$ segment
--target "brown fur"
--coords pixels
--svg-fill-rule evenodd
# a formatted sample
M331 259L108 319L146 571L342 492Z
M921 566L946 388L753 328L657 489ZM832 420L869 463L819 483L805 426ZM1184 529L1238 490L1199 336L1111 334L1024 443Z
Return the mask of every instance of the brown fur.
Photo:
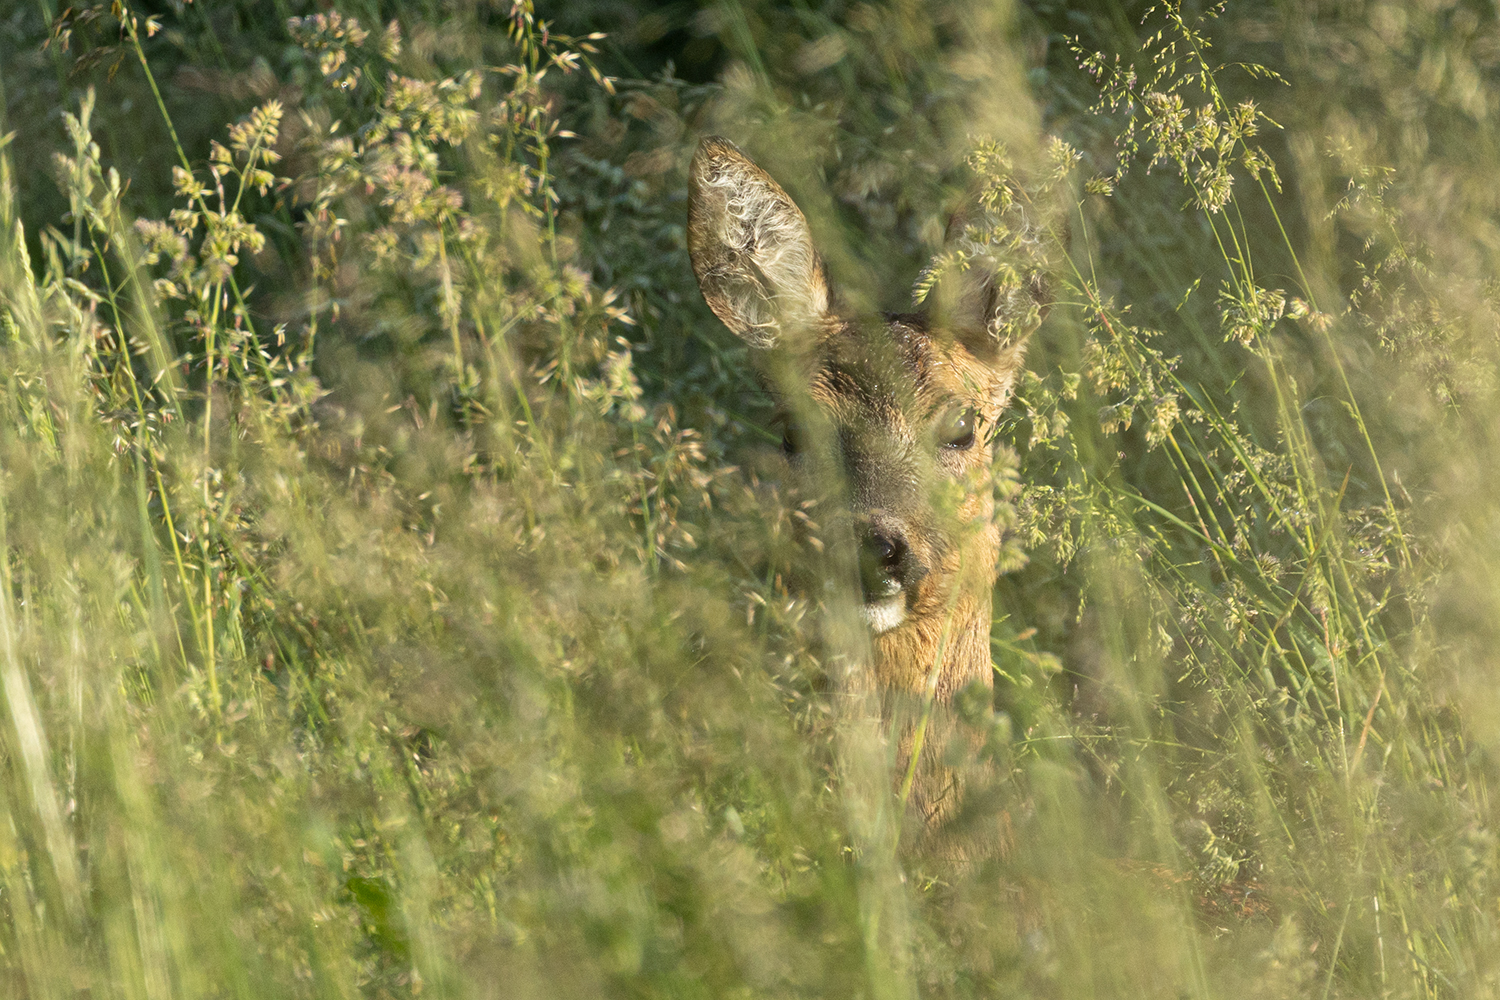
M962 801L963 782L941 759L958 728L950 703L955 694L971 684L991 687L990 600L1001 538L993 513L991 436L1021 366L1027 328L1015 316L1035 318L1038 309L1018 310L1013 295L997 294L982 267L972 267L936 290L940 325L916 314L858 323L836 313L824 268L801 210L771 178L724 138L703 139L691 166L688 241L695 273L709 306L726 325L758 351L758 361L791 419L813 419L826 431L852 519L870 550L883 556L869 573L878 587L899 587L887 601L866 591L866 609L888 604L900 611L865 613L872 624L873 673L885 719L896 731L896 783L904 778L925 704L933 706L908 803L936 846ZM940 440L953 416L967 409L978 415L978 433L967 447ZM938 846L946 854L972 853Z

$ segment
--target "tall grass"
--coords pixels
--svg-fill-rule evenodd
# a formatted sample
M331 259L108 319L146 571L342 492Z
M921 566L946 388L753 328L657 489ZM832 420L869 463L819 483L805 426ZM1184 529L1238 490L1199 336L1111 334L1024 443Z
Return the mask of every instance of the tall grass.
M1496 992L1500 861L1490 795L1497 727L1493 219L1494 18L1457 3L1196 11L1183 5L582 6L552 15L529 4L264 10L202 1L151 21L124 4L20 11L0 57L11 124L0 153L0 698L0 979L14 996L1489 996ZM995 701L960 707L1003 780L984 820L1007 832L1000 855L962 868L892 849L899 812L885 747L842 717L832 681L861 645L839 631L815 500L791 494L746 356L696 297L683 243L684 168L698 135L718 130L740 141L800 200L851 309L907 309L914 277L941 254L945 216L968 196L1017 201L1047 237L1055 299L1006 427L995 485L1014 521L994 611ZM680 38L683 67L711 52L715 79L684 80L657 59ZM236 110L215 123L189 91Z

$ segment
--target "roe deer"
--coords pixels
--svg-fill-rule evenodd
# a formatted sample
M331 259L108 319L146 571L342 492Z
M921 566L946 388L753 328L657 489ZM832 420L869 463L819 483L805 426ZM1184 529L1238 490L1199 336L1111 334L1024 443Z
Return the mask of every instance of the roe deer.
M803 213L773 179L723 137L703 138L690 166L688 247L699 286L713 312L753 349L759 373L789 422L784 447L794 465L831 467L852 523L863 602L874 657L872 673L887 724L897 719L896 778L899 787L912 759L919 707L930 699L934 707L907 799L931 840L957 810L962 791L958 774L941 761L955 727L950 699L969 684L993 687L990 649L991 597L1001 539L994 517L993 431L1020 369L1026 336L1039 321L1044 292L1039 270L1006 284L979 263L938 281L928 314L890 314L864 321L841 316Z

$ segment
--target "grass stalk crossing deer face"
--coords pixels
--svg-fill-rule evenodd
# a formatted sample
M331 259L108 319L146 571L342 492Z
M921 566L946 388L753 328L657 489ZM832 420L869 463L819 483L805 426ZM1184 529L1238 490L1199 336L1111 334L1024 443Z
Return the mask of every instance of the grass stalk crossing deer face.
M1001 539L993 515L992 433L1021 366L1025 335L1040 311L1031 294L1001 287L980 263L937 281L929 312L860 318L841 315L804 215L781 187L726 139L704 138L690 167L688 246L700 288L715 315L755 350L758 371L779 402L786 428L784 451L842 501L857 551L861 612L872 636L874 681L887 705L905 695L945 702L968 683L991 684L989 645L990 597ZM923 766L911 791L911 802L931 824L952 812L958 796L941 768ZM902 772L912 752L909 732L898 740L897 769Z

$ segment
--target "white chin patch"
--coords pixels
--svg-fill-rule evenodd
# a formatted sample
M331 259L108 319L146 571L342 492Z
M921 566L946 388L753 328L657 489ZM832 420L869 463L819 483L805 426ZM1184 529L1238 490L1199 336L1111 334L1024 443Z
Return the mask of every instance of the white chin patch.
M878 635L891 630L902 624L906 617L905 594L899 593L893 597L880 601L865 603L862 609L866 622L873 634Z

